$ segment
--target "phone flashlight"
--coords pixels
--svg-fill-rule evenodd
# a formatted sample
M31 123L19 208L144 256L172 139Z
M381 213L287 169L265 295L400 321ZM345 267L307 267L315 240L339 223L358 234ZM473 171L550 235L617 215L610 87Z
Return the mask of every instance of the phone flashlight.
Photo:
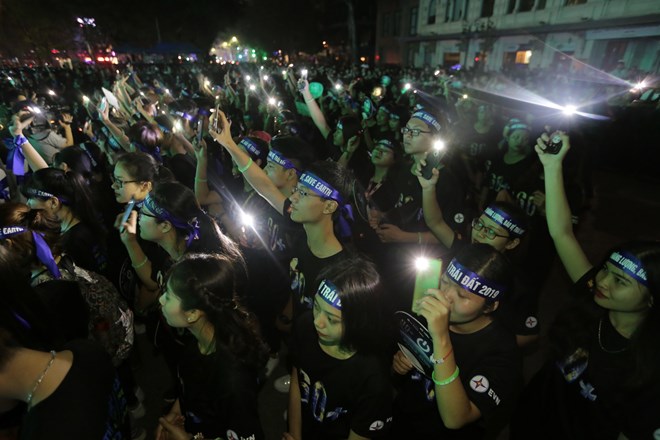
M256 90L256 86L253 84L252 83L249 87L249 88L251 91L255 91Z
M308 70L306 69L302 69L301 72L302 78L307 79L308 74Z
M253 227L255 222L254 218L252 215L242 211L241 214L241 221L243 225L249 227Z
M464 100L467 99L468 99L468 95L467 94L463 94L462 97Z
M55 92L53 90L49 90L48 93L49 95L54 96L55 96Z
M440 74L440 70L436 70L434 73L435 76L438 76Z
M404 92L405 91L409 90L412 86L411 83L406 83L404 86L403 90L404 88Z
M276 99L271 97L271 98L268 99L268 103L271 105L275 106L277 103Z
M246 81L250 82L249 81L251 80L251 76L250 75L246 75Z
M264 81L268 81L269 77L268 75L264 75L263 78Z
M85 103L89 102L89 98L86 96L84 94L82 98L84 103Z
M417 271L423 271L427 270L430 266L430 261L428 258L422 257L417 257L415 260L415 267Z
M336 82L335 86L334 86L336 90L341 90L342 88L341 84L337 83Z
M282 70L282 74L285 78L287 76L287 72L286 70Z
M442 140L436 140L433 145L433 149L437 151L439 151L444 150L445 146L445 142Z
M562 109L562 111L563 113L568 116L574 115L577 109L574 105L569 105L571 104L567 105Z

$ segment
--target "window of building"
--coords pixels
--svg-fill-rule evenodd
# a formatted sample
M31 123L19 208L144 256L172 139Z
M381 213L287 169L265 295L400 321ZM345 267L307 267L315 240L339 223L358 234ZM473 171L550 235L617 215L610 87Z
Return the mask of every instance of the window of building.
M482 2L481 17L491 17L493 14L494 8L494 4L495 0L483 0Z
M535 0L519 0L518 12L525 12L530 11L532 10L534 6Z
M417 35L417 29L418 11L418 7L414 7L410 9L410 30L409 35L413 36Z
M401 34L401 27L402 15L401 10L398 10L394 12L393 26L393 35L396 36L400 36Z
M536 10L541 10L545 9L546 4L546 0L539 0L537 1Z
M515 61L516 64L529 64L532 55L532 51L531 50L527 50L525 51L518 51L516 52Z
M507 10L507 14L511 14L515 11L516 1L517 0L509 0Z
M445 14L445 21L460 21L464 19L467 15L467 11L469 3L469 0L447 0Z
M567 6L574 5L583 4L587 3L587 0L566 0L565 5Z
M430 24L435 24L436 20L436 0L430 0L429 3L428 7L427 20L427 24L432 25Z

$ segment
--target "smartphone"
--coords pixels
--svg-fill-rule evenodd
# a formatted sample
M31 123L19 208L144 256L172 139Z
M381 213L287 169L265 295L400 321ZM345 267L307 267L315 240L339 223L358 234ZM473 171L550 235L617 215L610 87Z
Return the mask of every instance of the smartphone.
M434 168L438 169L440 165L442 159L444 155L443 149L432 148L428 153L425 160L425 165L421 169L421 173L424 178L428 180L433 176L432 171L433 167Z
M104 112L106 108L107 104L107 99L104 97L103 97L98 107L99 112Z
M135 204L135 201L132 197L131 199L127 204L124 212L121 219L120 226L120 232L124 232L124 223L126 223L132 211Z
M219 113L220 111L220 106L216 105L215 109L214 114L213 131L218 132L220 132L219 127L220 129L220 120L221 118Z
M442 261L439 259L426 259L420 268L418 265L416 279L415 280L412 303L412 310L416 313L417 309L416 304L420 299L422 299L428 289L438 289L440 284L440 280L442 273Z
M557 133L549 136L549 140L543 142L546 146L544 152L548 154L557 154L562 149L563 144L561 136Z
M204 121L202 117L200 115L200 118L197 123L197 131L196 135L197 139L197 143L200 144L203 138L203 123Z

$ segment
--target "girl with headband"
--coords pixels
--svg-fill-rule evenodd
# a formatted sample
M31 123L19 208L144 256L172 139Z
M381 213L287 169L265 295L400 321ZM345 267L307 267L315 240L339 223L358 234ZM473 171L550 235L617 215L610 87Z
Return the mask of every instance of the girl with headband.
M431 378L413 369L411 361L400 350L394 355L393 370L402 377L395 402L394 420L391 438L431 438L456 439L496 438L498 433L508 422L522 379L521 359L514 337L495 320L492 314L505 299L510 286L511 274L508 260L493 248L484 244L473 244L462 249L448 265L440 281L440 288L431 290L413 306L413 311L425 318L431 341L426 343L432 350L429 358L432 369Z
M387 341L387 333L383 331L383 313L380 278L374 264L358 256L351 256L323 270L314 300L312 313L306 312L296 322L292 346L293 357L292 384L289 395L288 432L284 434L283 439L356 439L383 438L391 423L391 411L392 391L387 360L381 349Z
M267 352L258 332L258 324L255 318L242 304L237 289L242 274L237 273L234 261L226 256L215 254L188 254L173 265L165 280L163 292L159 299L162 314L170 326L187 331L192 337L187 338L177 369L181 392L168 414L161 418L156 434L156 440L175 438L190 438L193 433L201 433L206 438L247 438L263 440L264 436L257 408L259 377L267 356ZM184 431L192 434L179 437Z
M546 211L548 227L561 260L572 281L577 298L574 305L560 314L549 332L551 360L531 381L521 400L521 405L511 428L512 438L548 437L565 438L651 438L659 432L660 397L660 343L660 242L634 242L617 246L597 267L591 264L573 233L570 210L564 188L562 163L570 146L568 135L559 132L563 145L558 154L545 153L547 136L538 139L535 149L543 165L545 173Z
M423 210L426 223L442 245L455 252L470 243L484 243L509 256L517 257L522 242L526 240L528 225L528 218L517 205L505 202L494 202L487 206L480 216L472 220L470 234L466 236L456 233L445 222L441 210L436 201L435 194L435 184L438 174L435 170L431 179L424 179L418 172L418 178L423 190ZM501 323L515 334L519 347L527 346L538 339L540 328L538 317L538 300L539 290L520 266L519 259L513 258L514 283L507 301L499 308L496 314Z

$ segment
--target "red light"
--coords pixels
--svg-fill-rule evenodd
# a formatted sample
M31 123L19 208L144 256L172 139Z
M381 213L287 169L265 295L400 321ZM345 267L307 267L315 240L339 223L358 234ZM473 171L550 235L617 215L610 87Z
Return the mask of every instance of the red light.
M480 59L478 56L474 58L475 62L479 62L480 60Z
M375 60L378 61L380 60L380 55L377 54L375 57Z

